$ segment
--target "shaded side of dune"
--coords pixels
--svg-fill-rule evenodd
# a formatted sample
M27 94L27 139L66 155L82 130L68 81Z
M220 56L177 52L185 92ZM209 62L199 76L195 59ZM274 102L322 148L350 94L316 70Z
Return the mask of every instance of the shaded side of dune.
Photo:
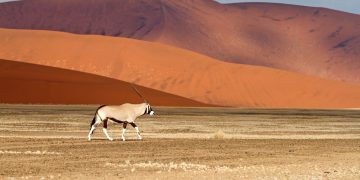
M35 30L18 30L0 29L0 38L4 40L0 42L0 58L68 69L94 74L133 83L160 91L191 99L200 102L222 106L277 108L356 108L360 107L360 86L323 79L285 71L262 67L221 62L212 58L186 50L161 44L131 39L89 35L80 35L58 32Z
M4 103L47 104L120 104L128 102L133 103L141 103L142 99L132 90L129 83L122 81L95 75L69 70L33 64L4 60L0 60L0 80L1 84L0 93L0 103ZM148 88L136 86L144 95L152 105L171 106L211 106L181 97Z

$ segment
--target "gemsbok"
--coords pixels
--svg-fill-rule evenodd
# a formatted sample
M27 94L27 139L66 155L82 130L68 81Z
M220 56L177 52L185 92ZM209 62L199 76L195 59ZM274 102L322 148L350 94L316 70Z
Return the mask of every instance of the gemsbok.
M140 141L142 138L139 129L135 123L136 118L142 115L148 114L152 116L154 113L149 103L145 102L146 103L136 104L130 104L128 103L120 105L104 105L99 107L96 111L93 119L90 125L90 131L88 135L88 140L90 141L91 140L91 136L98 125L102 122L103 122L103 131L108 140L112 141L113 139L108 135L107 130L107 125L108 121L116 122L119 123L123 123L122 135L121 136L122 140L125 141L125 135L127 124L129 124L133 126L136 130L138 138Z

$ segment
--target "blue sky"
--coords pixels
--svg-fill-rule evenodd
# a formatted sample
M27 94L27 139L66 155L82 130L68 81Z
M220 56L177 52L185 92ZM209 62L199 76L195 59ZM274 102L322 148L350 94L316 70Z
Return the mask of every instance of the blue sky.
M222 3L244 2L272 2L281 3L292 4L309 6L322 7L339 10L356 14L360 14L360 0L216 0ZM2 2L10 1L11 0L0 0L0 4Z
M341 11L350 12L356 14L360 14L360 0L216 0L219 2L223 3L244 2L270 2L281 3L292 4L309 6L320 7L324 7L332 9L340 10Z

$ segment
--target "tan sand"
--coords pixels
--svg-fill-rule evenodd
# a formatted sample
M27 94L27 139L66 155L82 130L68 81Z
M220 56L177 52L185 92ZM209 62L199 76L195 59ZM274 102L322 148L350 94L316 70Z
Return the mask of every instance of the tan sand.
M120 141L120 133L122 126L118 124L109 124L109 134L116 140L112 141L106 140L100 126L94 133L94 139L89 142L86 137L93 114L97 106L46 106L0 105L0 155L1 159L0 168L0 179L146 179L279 179L360 179L360 158L359 154L360 142L360 132L359 111L269 110L252 110L209 108L194 109L190 108L183 109L177 108L154 108L158 115L153 116L142 116L137 121L144 139L138 142L135 130L129 126L126 136L128 141ZM225 133L225 137L216 139L212 137L220 129Z

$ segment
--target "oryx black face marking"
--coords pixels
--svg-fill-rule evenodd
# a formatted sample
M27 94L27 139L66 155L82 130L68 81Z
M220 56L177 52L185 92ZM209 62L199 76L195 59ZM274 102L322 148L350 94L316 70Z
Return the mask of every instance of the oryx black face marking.
M144 114L142 115L149 114L149 105L147 103Z
M144 114L147 114L154 115L150 113L154 111L153 110L150 105L150 104L147 104Z

